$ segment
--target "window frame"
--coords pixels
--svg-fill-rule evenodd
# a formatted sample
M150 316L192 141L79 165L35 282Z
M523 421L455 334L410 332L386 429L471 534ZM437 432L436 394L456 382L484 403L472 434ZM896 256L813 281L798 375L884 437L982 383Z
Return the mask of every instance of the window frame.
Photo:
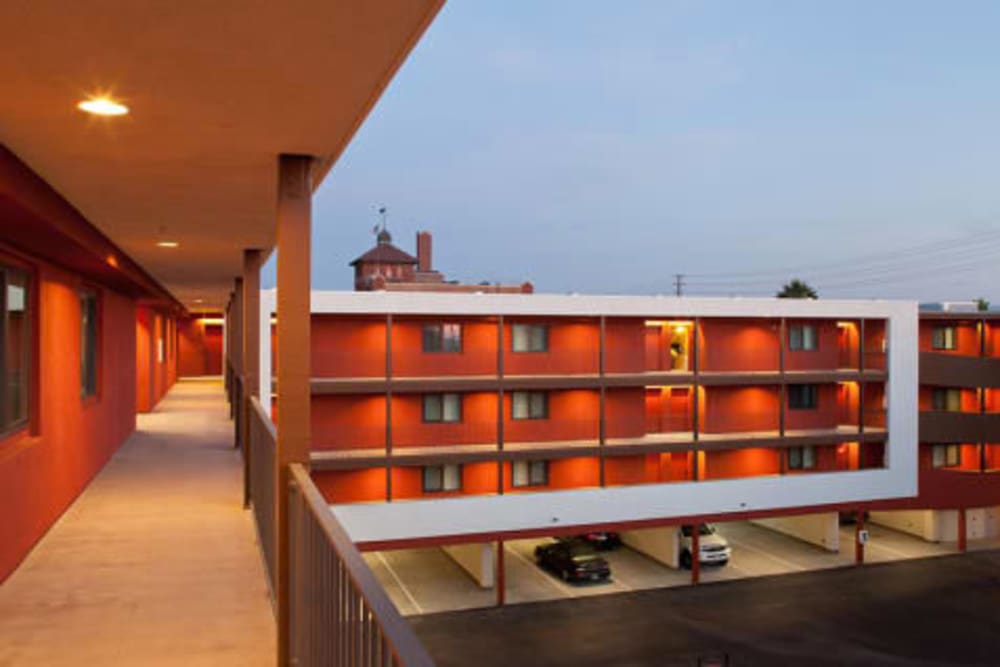
M81 401L86 402L97 400L101 393L102 342L103 333L101 324L102 320L102 302L100 290L88 285L82 285L77 291L78 299L80 306L80 368L79 385ZM85 323L83 307L86 299L92 299L93 305L93 387L88 386L85 366L87 353L84 327Z
M36 402L35 398L37 346L37 314L38 306L35 287L37 283L35 270L29 265L15 260L6 255L0 255L0 441L20 431L35 429ZM21 369L20 398L17 411L23 413L16 417L8 401L10 386L10 376L8 372L7 339L10 329L10 312L8 308L9 290L12 274L20 274L24 291L23 302L24 318L21 335L23 340L19 361Z
M786 451L787 468L790 470L814 470L817 465L816 446L812 445L804 445L802 446L789 447Z
M448 321L434 323L425 323L422 328L422 352L429 354L457 354L463 352L464 334L462 322Z
M931 346L933 350L952 351L957 350L957 326L953 325L940 325L933 327L931 337Z
M786 385L786 402L788 410L817 410L819 407L819 385L811 383L797 383ZM792 388L796 388L795 392Z
M545 391L531 390L516 390L511 392L511 421L545 420L549 418L549 392ZM517 405L519 396L523 396L526 403L526 413L522 416L518 416L518 412ZM535 409L540 405L541 411ZM537 404L535 399L541 399Z
M439 464L423 466L421 470L422 489L423 493L435 493L458 492L462 491L463 487L463 468L462 464L449 464ZM428 475L436 471L438 474L438 484L429 484ZM453 481L455 486L449 486L449 470L454 471Z
M946 387L934 387L932 390L932 408L935 411L950 412L962 412L962 390L958 388ZM951 404L954 397L957 397L954 409Z
M810 323L804 323L800 324L791 324L788 328L788 348L790 351L803 352L813 352L819 350L819 345L818 328L816 324ZM808 335L807 336L807 332L812 332Z
M549 349L549 326L545 324L521 323L513 323L511 327L511 352L519 354L526 353L547 353ZM520 338L524 346L517 345Z
M931 465L933 469L950 468L961 465L961 445L956 443L942 443L933 445L932 446Z
M458 392L438 392L424 394L422 401L422 419L424 423L433 424L439 424L461 423L463 420L464 405L463 394ZM448 419L447 403L449 399L453 399L457 407L457 414L454 418ZM439 402L438 406L439 416L435 418L429 414L428 408L435 400Z
M519 459L511 462L511 488L521 488L544 487L549 485L550 475L550 468L548 460L535 460ZM518 475L517 471L519 467L523 467L524 471L524 481L518 484ZM540 482L535 474L539 468L542 472Z

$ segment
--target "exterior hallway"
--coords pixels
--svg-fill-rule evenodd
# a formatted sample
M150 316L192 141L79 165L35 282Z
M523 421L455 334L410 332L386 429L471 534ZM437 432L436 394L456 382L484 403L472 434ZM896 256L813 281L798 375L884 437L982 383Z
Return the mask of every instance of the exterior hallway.
M133 434L0 589L0 665L272 665L275 659L275 627L251 513L242 509L242 461L233 446L233 429L220 380L179 381L152 414L138 416L138 430Z

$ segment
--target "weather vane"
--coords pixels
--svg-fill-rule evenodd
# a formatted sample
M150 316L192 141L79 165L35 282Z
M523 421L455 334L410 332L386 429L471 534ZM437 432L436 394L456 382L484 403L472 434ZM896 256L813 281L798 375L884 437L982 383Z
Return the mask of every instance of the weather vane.
M372 233L377 236L381 232L387 231L386 230L387 207L384 205L382 205L377 208L377 211L382 220L378 223L373 227Z

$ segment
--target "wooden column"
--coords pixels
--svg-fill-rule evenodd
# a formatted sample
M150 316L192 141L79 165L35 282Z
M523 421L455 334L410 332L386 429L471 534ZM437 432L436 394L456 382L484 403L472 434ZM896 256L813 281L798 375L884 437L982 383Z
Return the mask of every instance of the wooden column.
M262 262L262 254L260 250L248 249L244 251L242 292L243 310L242 322L244 393L242 411L242 429L243 439L242 448L244 467L244 508L248 507L250 502L250 449L249 445L250 429L250 416L249 409L251 397L259 397L260 333L260 270Z
M276 478L275 490L277 622L278 630L278 665L288 665L290 660L290 562L288 509L289 465L293 463L308 465L310 440L310 357L311 183L312 157L282 154L278 160L277 261L277 359L278 374Z
M239 450L242 446L245 435L243 429L243 404L245 385L243 354L245 319L243 315L243 278L236 278L234 282L233 319L233 333L232 337L233 351L232 411L234 426L234 447Z

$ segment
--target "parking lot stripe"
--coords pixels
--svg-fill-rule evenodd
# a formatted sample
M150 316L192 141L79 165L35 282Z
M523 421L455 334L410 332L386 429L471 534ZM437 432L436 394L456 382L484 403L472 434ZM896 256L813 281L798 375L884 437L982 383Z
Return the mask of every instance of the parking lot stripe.
M756 553L772 560L794 571L805 571L805 568L792 562L776 556L769 552L759 548L753 547L729 537L728 541L736 545L740 546L740 548Z
M387 570L418 614L423 614L424 610L413 596L384 556L382 552L376 552L378 557L385 566Z
M515 550L511 547L505 545L505 551L512 554L518 559L528 565L529 569L537 574L561 593L573 597L577 597L576 593L568 587L555 580L545 571L541 571L537 564L533 562Z

